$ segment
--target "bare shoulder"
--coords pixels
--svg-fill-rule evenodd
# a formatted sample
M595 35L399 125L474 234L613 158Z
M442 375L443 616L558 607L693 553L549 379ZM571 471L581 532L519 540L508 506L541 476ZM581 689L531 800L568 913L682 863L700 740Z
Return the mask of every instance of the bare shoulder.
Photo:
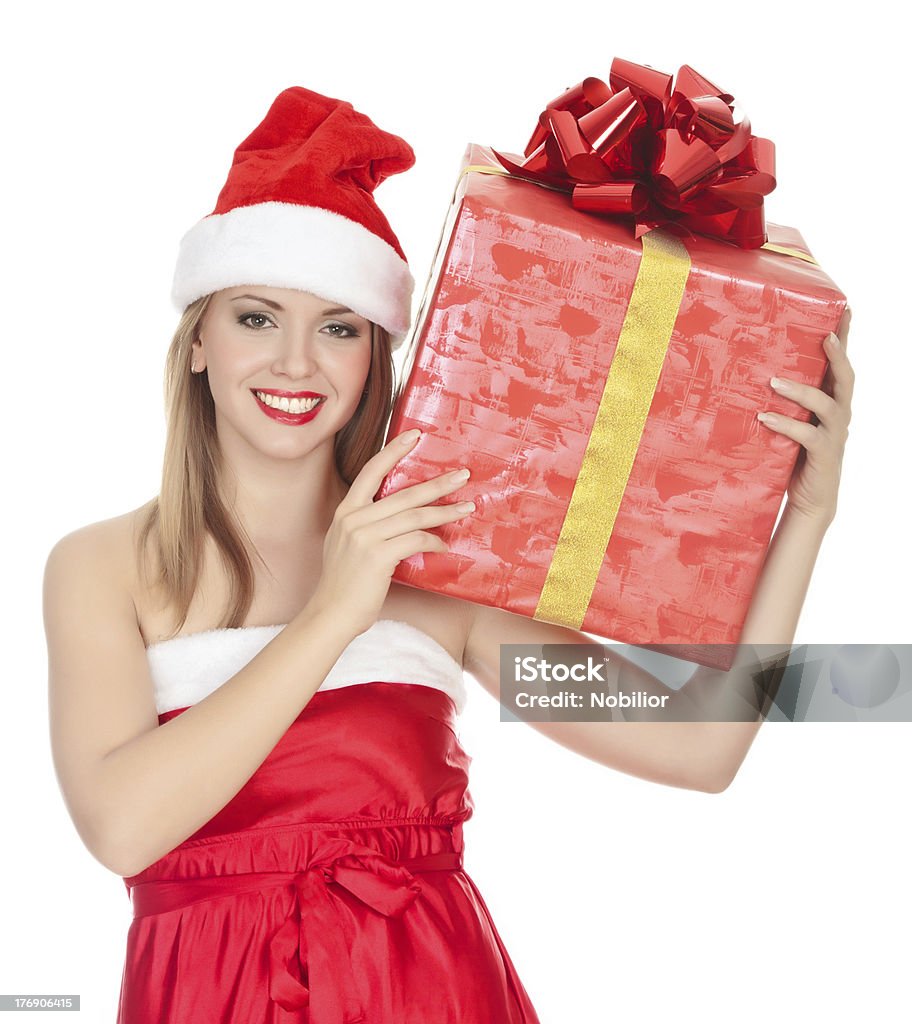
M82 526L65 535L54 544L48 555L45 570L45 582L63 581L70 576L79 575L82 585L88 589L98 586L123 588L124 593L132 597L135 590L137 571L137 541L142 524L149 508L148 504L118 516Z
M136 605L138 568L136 554L137 531L142 519L144 506L124 514L77 528L58 540L47 555L43 583L43 614L52 682L63 678L77 661L85 661L86 652L97 653L113 645L144 650Z
M52 554L56 553L70 556L78 552L106 555L106 561L113 561L123 551L124 547L134 541L143 518L152 503L148 503L138 508L110 518L78 527L58 540L52 549Z

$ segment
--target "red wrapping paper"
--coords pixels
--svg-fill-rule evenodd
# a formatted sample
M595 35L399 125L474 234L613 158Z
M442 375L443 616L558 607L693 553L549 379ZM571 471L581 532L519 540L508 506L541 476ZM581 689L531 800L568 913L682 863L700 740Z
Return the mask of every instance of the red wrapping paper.
M404 384L394 404L389 437L418 426L425 434L382 483L378 498L451 469L468 466L473 476L450 500L475 500L475 513L436 528L451 550L420 554L401 561L392 578L409 585L534 617L623 324L643 246L628 224L574 209L563 193L501 174L469 171L459 181L406 357ZM777 374L820 387L827 365L821 342L840 320L847 299L819 266L793 256L696 236L683 239L692 263L666 355L588 609L578 628L600 638L647 646L710 665L730 667L735 649L695 647L737 643L800 445L762 426L755 414L765 409L808 421L810 412L772 390L768 378ZM798 231L767 222L768 242L810 253ZM470 144L462 163L502 169L491 148Z

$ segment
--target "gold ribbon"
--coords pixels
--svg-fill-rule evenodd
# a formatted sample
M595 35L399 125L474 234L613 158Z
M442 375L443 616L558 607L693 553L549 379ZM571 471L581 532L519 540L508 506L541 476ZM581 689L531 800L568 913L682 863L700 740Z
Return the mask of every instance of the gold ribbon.
M802 259L815 265L819 265L817 261L811 255L804 252L775 244L767 242L761 248Z
M688 250L677 237L655 228L641 236L642 255L627 311L579 472L533 618L579 628L588 609L649 412L692 264Z

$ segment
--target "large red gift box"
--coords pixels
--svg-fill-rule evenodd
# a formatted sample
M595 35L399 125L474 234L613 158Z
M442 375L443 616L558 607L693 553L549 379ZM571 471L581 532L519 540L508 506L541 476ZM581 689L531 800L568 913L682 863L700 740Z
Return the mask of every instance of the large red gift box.
M760 424L755 413L766 409L807 421L811 413L771 389L774 374L820 387L828 363L821 342L838 325L847 301L793 228L767 223L767 246L749 249L704 236L682 237L658 227L636 238L629 224L572 208L566 194L508 174L489 147L468 146L406 357L402 387L395 401L388 436L419 426L424 435L382 483L377 498L464 465L473 475L448 501L475 500L476 512L435 529L450 547L401 560L393 576L402 583L583 630L600 638L647 646L709 665L730 668L734 652L737 643L800 445Z

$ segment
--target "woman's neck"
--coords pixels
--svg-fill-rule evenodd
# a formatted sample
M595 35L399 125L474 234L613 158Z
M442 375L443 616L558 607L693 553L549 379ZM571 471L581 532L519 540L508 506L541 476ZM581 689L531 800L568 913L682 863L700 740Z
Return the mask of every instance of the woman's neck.
M294 461L259 457L250 459L223 459L221 488L227 503L235 512L254 543L262 541L278 546L322 540L330 526L335 510L349 488L337 471L331 445L326 445L313 451L307 458Z

